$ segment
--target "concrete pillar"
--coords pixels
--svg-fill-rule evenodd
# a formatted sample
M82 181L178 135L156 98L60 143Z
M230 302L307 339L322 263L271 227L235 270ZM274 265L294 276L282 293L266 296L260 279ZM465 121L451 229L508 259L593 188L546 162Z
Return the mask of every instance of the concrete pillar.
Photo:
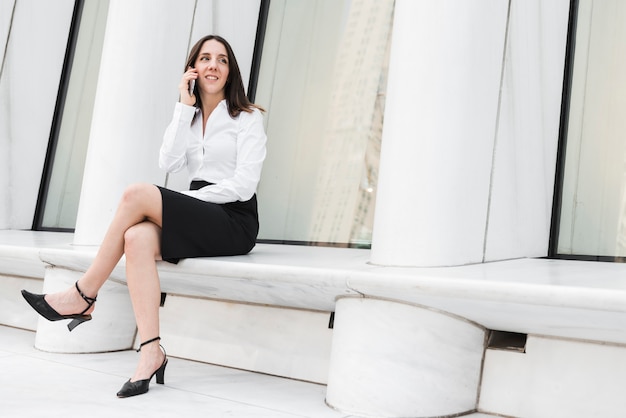
M76 245L99 245L111 220L124 188L132 182L147 182L163 185L166 174L158 168L158 153L164 130L170 120L174 104L178 99L178 85L186 57L194 13L194 1L140 0L130 2L122 0L111 0L105 35L97 90L74 240Z
M329 405L347 414L359 416L393 417L432 417L455 416L475 410L477 403L486 330L472 322L428 308L390 301L367 298L341 298L337 303L326 400Z
M377 200L372 247L372 263L382 265L413 266L447 266L481 262L483 255L498 104L507 18L508 2L496 0L397 0L395 10Z

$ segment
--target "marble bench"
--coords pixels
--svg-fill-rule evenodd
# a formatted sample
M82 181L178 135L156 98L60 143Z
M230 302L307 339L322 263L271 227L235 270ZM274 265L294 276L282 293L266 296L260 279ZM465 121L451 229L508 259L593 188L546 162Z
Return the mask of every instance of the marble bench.
M399 268L370 265L369 250L260 244L247 256L183 260L177 265L159 262L158 268L165 299L162 311L162 335L173 355L328 384L326 401L333 407L356 414L395 416L442 416L463 413L476 408L487 336L490 330L626 345L626 266L622 264L540 259L522 259L456 267L434 268ZM47 351L86 352L127 349L136 344L134 321L125 285L123 259L101 292L94 320L69 334L64 324L38 320L36 346ZM65 246L51 246L34 250L18 249L21 259L32 265L35 255L46 266L43 291L48 292L71 285L90 264L96 249ZM6 260L12 247L0 244L0 268L6 268Z

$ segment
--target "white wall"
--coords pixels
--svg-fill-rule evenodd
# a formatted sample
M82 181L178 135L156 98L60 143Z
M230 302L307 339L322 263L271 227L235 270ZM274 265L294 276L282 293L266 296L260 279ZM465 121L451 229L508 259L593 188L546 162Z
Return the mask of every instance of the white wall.
M566 340L529 335L524 353L488 349L485 354L483 375L478 409L482 412L514 417L544 417L557 418L590 417L616 418L623 417L626 406L626 399L623 395L623 389L626 384L626 347L622 345L602 344L573 340Z
M12 26L0 83L0 229L31 229L50 131L74 4L73 0L44 1L40 0L2 1L0 8L0 42L4 50L11 15L15 4Z

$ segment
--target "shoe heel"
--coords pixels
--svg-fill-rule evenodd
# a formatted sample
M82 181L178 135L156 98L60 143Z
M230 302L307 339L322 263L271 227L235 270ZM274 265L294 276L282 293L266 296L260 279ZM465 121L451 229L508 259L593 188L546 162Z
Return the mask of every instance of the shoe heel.
M87 316L75 318L67 325L70 332L79 325L87 321L91 320L91 315L87 315Z
M165 361L161 367L156 371L156 383L159 384L164 384L164 377L165 369L167 364L167 360L165 360Z

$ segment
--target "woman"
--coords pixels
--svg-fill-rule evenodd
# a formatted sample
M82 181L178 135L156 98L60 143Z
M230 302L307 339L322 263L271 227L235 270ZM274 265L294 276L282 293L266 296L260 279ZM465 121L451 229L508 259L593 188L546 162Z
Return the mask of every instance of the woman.
M258 229L256 193L265 154L266 137L260 108L249 101L245 94L239 68L230 45L222 37L211 35L199 40L191 50L179 87L181 100L176 104L172 121L166 130L160 152L160 167L170 172L188 168L191 183L189 191L179 193L149 184L134 184L127 187L93 263L75 285L62 292L45 295L33 294L23 290L22 295L36 311L50 321L74 319L68 326L70 330L91 318L97 293L121 258L125 253L127 282L141 341L139 362L134 373L117 394L119 398L147 393L152 376L157 375L157 383L163 384L167 357L159 342L159 308L161 291L155 260L163 260L175 263L182 258L246 254L254 247Z

